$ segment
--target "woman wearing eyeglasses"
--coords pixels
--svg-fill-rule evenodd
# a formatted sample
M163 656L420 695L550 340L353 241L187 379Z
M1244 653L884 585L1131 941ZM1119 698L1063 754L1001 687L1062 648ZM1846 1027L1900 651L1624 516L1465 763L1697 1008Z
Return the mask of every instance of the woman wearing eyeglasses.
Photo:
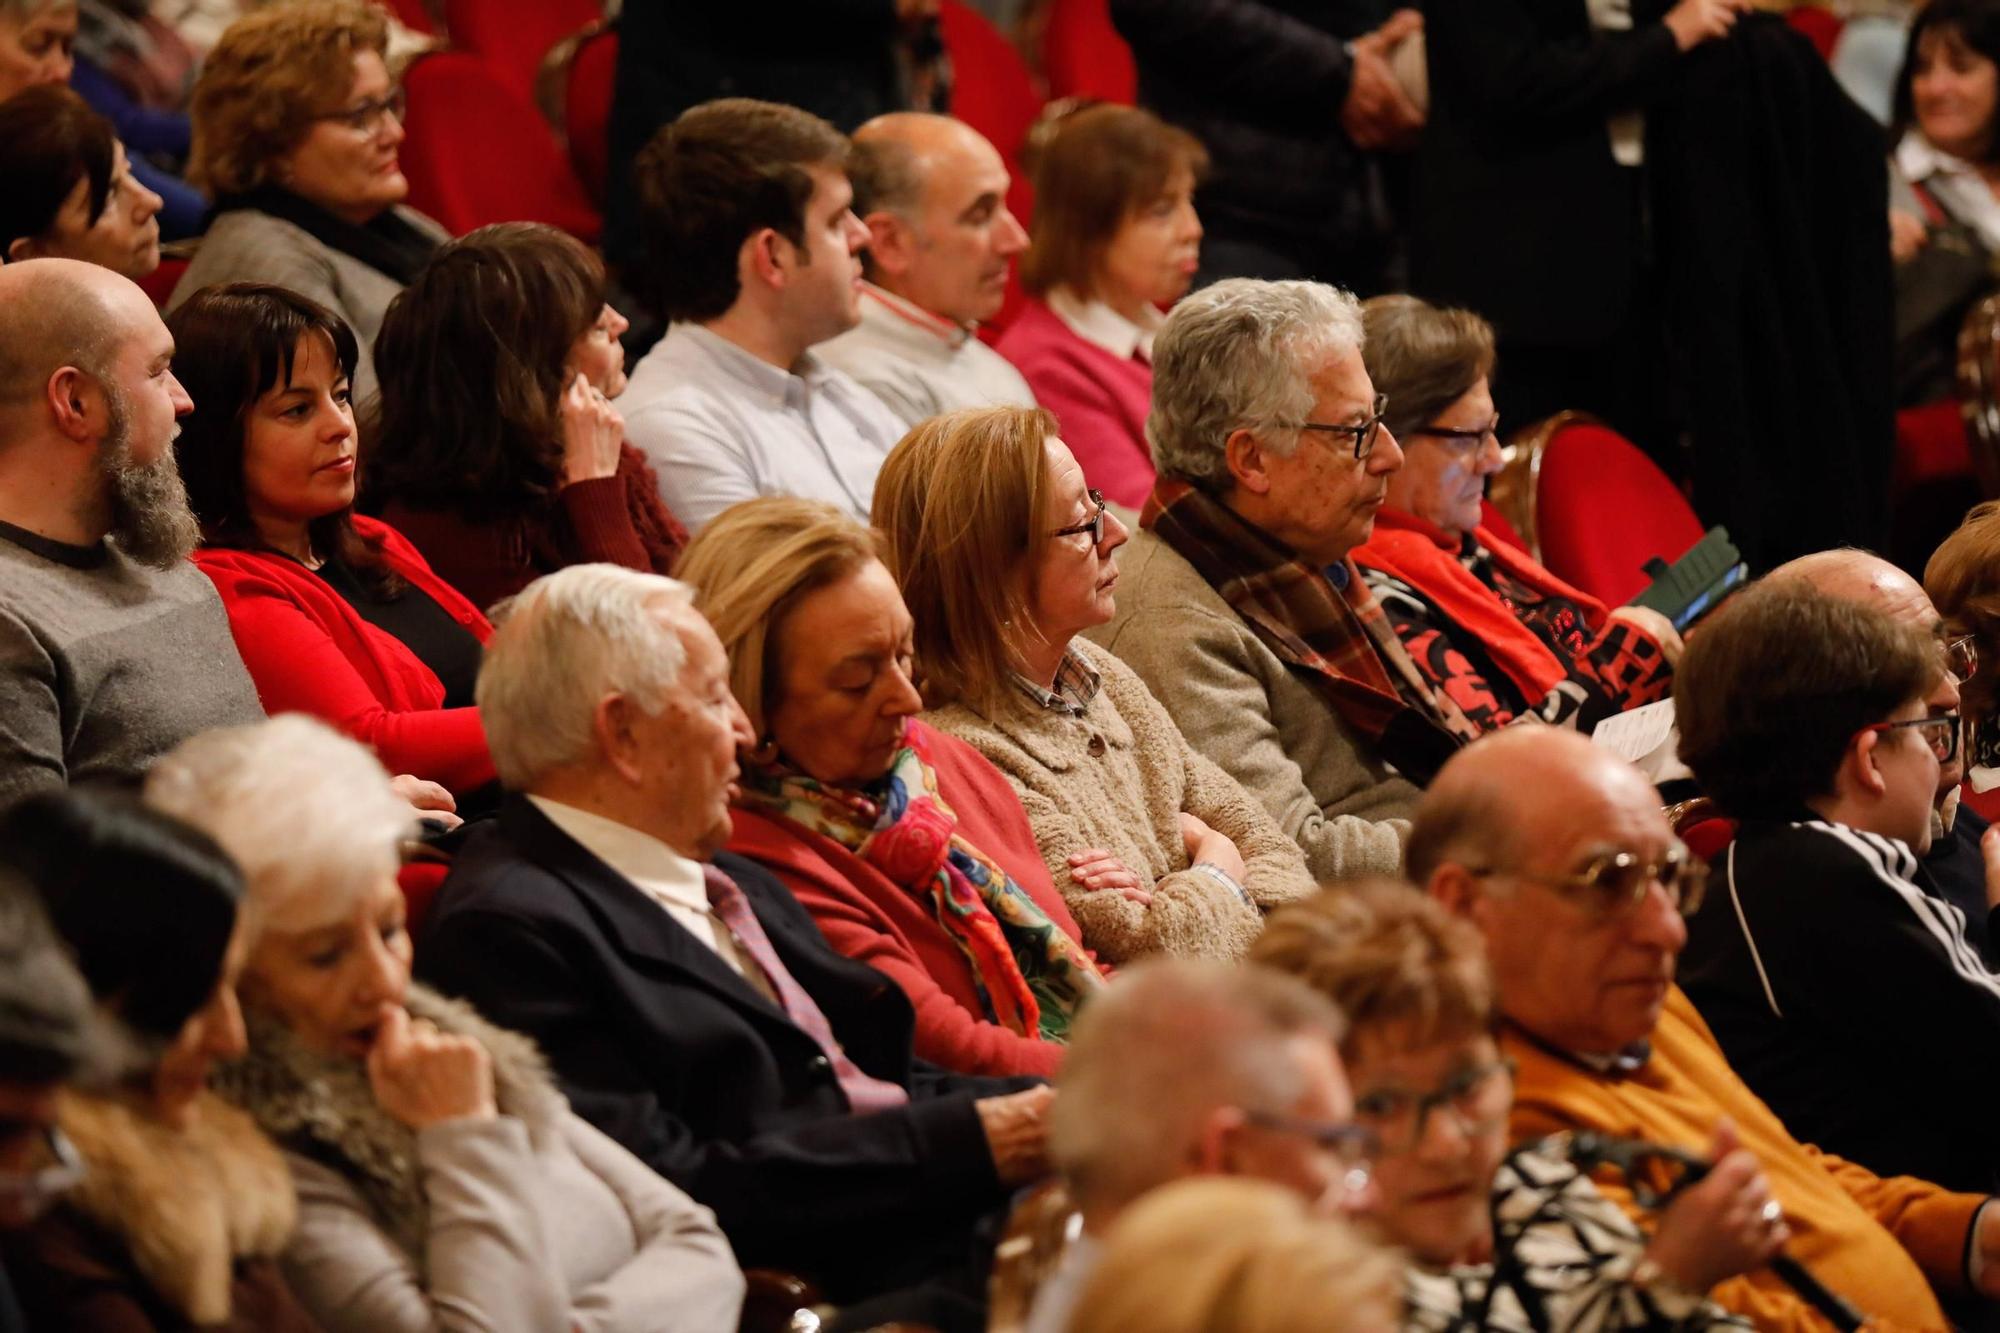
M1387 496L1369 540L1352 554L1419 671L1483 732L1528 715L1588 732L1606 716L1666 697L1681 643L1669 620L1654 611L1633 606L1608 610L1592 596L1568 585L1482 524L1485 481L1504 465L1490 383L1496 357L1493 328L1472 311L1436 308L1412 296L1380 296L1363 304L1364 360L1376 388L1388 398L1385 422L1403 449L1404 465L1387 480Z
M57 1143L74 1144L72 1158L58 1150L49 1181L69 1180L57 1203L26 1231L6 1231L7 1268L32 1329L97 1329L107 1333L192 1333L196 1329L309 1333L319 1327L296 1302L277 1262L295 1228L293 1183L281 1154L248 1117L207 1090L209 1069L246 1051L245 1032L234 989L248 946L239 911L244 885L236 865L211 839L174 819L132 804L74 793L38 796L14 807L0 826L0 856L35 888L99 1007L133 1039L139 1070L113 1091L60 1094Z
M217 216L169 304L172 309L206 286L233 281L258 281L289 288L335 311L355 330L362 351L354 379L354 402L365 411L377 395L371 350L388 306L448 234L436 222L401 204L410 189L398 163L403 100L386 67L387 22L377 8L360 0L306 0L256 11L230 26L206 60L193 92L191 178L215 196Z
M1410 1258L1403 1328L1435 1333L1463 1330L1688 1330L1744 1326L1704 1298L1715 1282L1761 1265L1784 1239L1783 1225L1764 1218L1769 1189L1754 1158L1720 1133L1709 1178L1663 1209L1650 1238L1596 1188L1564 1135L1509 1150L1507 1124L1513 1097L1513 1072L1494 1039L1493 986L1481 937L1474 928L1401 881L1362 880L1276 913L1250 955L1253 962L1300 977L1336 1002L1349 1020L1340 1055L1355 1098L1355 1122L1374 1131L1381 1144L1371 1172L1381 1201L1364 1219Z
M1171 716L1126 664L1079 636L1111 619L1125 527L1091 488L1047 411L992 407L939 416L917 427L890 453L876 484L873 517L914 624L911 648L929 724L970 744L1009 777L1025 808L1046 865L1091 949L1114 963L1156 952L1228 958L1241 955L1261 926L1262 910L1309 894L1313 884L1299 848L1235 780L1190 747Z

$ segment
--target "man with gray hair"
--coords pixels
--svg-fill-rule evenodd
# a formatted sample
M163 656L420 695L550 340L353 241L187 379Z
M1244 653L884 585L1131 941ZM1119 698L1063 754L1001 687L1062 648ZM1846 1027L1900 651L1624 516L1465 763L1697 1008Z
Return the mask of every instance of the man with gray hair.
M1349 293L1315 282L1236 279L1215 283L1178 304L1155 339L1149 437L1159 477L1136 536L1124 552L1116 617L1091 635L1133 667L1171 712L1189 741L1258 797L1303 850L1320 879L1398 869L1417 790L1472 731L1459 709L1423 681L1348 557L1368 536L1402 456L1362 360L1360 307Z
M1231 1175L1265 1179L1294 1190L1327 1212L1361 1213L1375 1201L1368 1173L1375 1145L1371 1132L1353 1125L1353 1098L1337 1051L1346 1021L1329 999L1296 978L1264 968L1188 959L1154 959L1130 967L1078 1017L1059 1085L1062 1093L1050 1117L1050 1151L1082 1216L1083 1232L1038 1291L1027 1333L1060 1333L1095 1260L1098 1241L1127 1206L1159 1187L1190 1175Z
M577 1111L715 1212L741 1263L801 1272L842 1302L925 1286L922 1300L880 1306L881 1312L949 1327L975 1326L980 1280L971 1261L974 1225L1004 1202L1006 1190L1043 1174L1046 1087L948 1073L912 1058L913 1009L887 977L835 953L784 886L750 861L724 853L739 749L755 742L730 686L726 653L682 583L607 565L582 565L542 578L500 609L475 692L499 775L510 792L497 818L470 835L436 901L418 958L422 978L539 1042Z
M108 268L53 257L0 266L0 803L88 778L131 779L183 738L210 727L260 720L264 714L213 586L187 559L199 536L170 446L192 403L171 372L174 341L143 291Z
M846 171L855 191L854 210L869 230L858 326L815 348L816 355L874 392L908 426L956 409L1002 405L1035 406L1033 393L1017 369L977 337L978 326L1000 311L1014 259L1027 248L1028 234L1006 205L1010 176L1000 153L977 131L950 116L900 111L875 118L856 130Z

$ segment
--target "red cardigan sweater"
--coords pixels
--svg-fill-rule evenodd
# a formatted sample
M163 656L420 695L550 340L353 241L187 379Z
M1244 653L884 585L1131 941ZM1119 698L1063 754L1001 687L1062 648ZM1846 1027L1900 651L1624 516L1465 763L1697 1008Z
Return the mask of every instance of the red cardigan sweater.
M626 443L615 476L569 484L541 505L489 521L477 521L457 510L412 507L393 497L383 506L382 517L419 550L435 572L479 607L485 608L522 590L538 577L575 564L601 562L664 575L671 573L688 536L660 499L657 478L641 453Z
M738 807L732 811L733 833L727 850L756 861L778 877L808 911L834 949L887 975L906 993L916 1011L915 1055L959 1072L989 1075L1053 1075L1060 1066L1065 1047L1018 1034L984 1019L968 961L934 917L930 903L893 882L835 841L775 814ZM927 728L941 796L959 817L959 833L1005 869L1060 929L1080 940L1080 931L1054 887L1017 796L1002 774L966 743Z
M390 770L436 781L462 797L496 778L476 708L443 709L444 686L400 640L369 624L326 583L298 562L274 552L204 547L193 558L217 588L229 618L235 642L268 714L297 711L317 717L372 748ZM381 538L384 561L413 587L431 596L483 644L491 638L492 628L478 609L436 576L412 546L386 524L355 514L354 529L365 538Z
M1155 472L1144 430L1149 409L1152 377L1150 366L1135 357L1119 358L1076 334L1044 303L1031 300L999 340L996 348L1023 374L1040 405L1056 415L1061 436L1084 471L1087 484L1102 491L1108 500L1136 511L1143 506L1154 485Z

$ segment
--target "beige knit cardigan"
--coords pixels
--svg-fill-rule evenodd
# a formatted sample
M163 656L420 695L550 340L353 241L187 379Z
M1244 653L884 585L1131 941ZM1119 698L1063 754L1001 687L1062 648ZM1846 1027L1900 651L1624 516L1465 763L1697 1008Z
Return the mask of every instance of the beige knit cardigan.
M1070 649L1102 677L1102 687L1081 718L1039 707L1022 692L1014 690L990 718L958 703L926 713L926 722L969 743L1005 774L1020 795L1042 854L1089 947L1115 963L1154 953L1234 959L1244 953L1261 928L1263 911L1309 896L1315 889L1300 848L1235 780L1188 745L1172 719L1134 673L1110 653L1078 638ZM1191 871L1177 816L1188 811L1236 844L1246 863L1248 902L1209 875ZM1087 890L1071 878L1067 857L1086 848L1105 848L1131 868L1153 893L1150 905L1140 905L1115 890Z

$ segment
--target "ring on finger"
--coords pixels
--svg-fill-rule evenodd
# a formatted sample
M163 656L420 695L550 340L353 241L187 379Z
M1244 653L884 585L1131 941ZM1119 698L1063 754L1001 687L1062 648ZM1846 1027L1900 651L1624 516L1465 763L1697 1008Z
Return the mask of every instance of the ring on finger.
M1783 1222L1783 1209L1776 1199L1768 1199L1760 1209L1759 1216L1766 1228L1775 1227Z

